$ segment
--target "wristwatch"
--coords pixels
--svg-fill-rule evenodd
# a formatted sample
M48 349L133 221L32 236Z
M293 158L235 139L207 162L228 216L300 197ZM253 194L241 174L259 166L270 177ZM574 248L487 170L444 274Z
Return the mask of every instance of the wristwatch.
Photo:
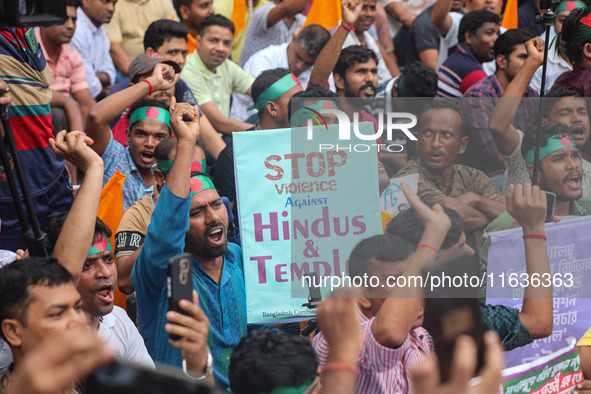
M207 378L213 374L213 359L212 355L210 351L208 351L207 359L206 363L206 367L205 371L202 375L196 376L191 373L187 370L186 361L184 358L182 361L182 368L185 375L191 378L191 379L199 381Z

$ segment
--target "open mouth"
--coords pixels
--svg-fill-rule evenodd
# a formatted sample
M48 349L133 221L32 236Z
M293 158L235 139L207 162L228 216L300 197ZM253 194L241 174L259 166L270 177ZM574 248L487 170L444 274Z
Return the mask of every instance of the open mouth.
M221 227L216 227L209 232L208 236L208 240L215 245L222 245L224 241L224 234L223 227L219 226Z
M576 190L580 188L581 186L581 175L576 173L570 175L565 179L565 183L570 187Z
M114 302L114 295L113 286L111 285L105 285L101 287L95 292L95 293L98 298L103 302L107 304L110 304Z
M363 96L372 97L375 95L375 87L371 86L367 86L362 89L361 88L361 93Z
M154 153L151 151L145 151L141 153L142 160L145 164L149 164L153 162L154 158Z

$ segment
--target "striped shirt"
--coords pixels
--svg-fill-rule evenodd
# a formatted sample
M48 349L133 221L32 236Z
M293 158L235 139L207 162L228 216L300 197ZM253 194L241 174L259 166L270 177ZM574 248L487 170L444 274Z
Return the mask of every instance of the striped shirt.
M50 86L53 90L68 96L80 90L89 88L87 81L83 62L77 51L73 48L66 44L62 44L59 56L56 64L48 55L40 34L40 29L37 28L36 35L49 67L52 73L53 79Z
M389 348L378 343L371 331L371 327L375 318L369 319L359 313L364 337L364 346L358 360L359 375L356 385L356 393L364 394L383 393L412 393L410 374L410 369L424 361L426 356L435 348L431 337L424 328L420 327L411 330L404 343L398 348ZM314 338L313 343L321 367L325 366L329 351L328 344L322 332Z
M438 71L438 89L437 96L444 97L461 97L471 86L487 76L483 70L481 64L472 53L468 47L461 43L456 46L456 52L450 55L440 67Z

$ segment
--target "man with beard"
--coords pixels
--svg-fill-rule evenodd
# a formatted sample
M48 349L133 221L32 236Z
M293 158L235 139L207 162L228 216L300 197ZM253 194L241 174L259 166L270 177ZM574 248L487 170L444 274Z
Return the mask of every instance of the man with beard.
M486 10L477 10L469 13L463 17L459 25L458 38L459 42L454 53L448 57L438 70L439 81L438 86L438 96L449 97L460 97L474 84L487 76L482 67L482 63L490 61L494 59L493 47L499 33L499 15Z
M167 272L167 260L184 252L191 254L193 286L199 293L199 305L210 320L209 348L213 357L215 383L224 388L228 386L227 374L230 355L234 347L247 332L245 294L242 252L240 247L227 241L228 213L210 178L205 173L191 177L191 162L195 144L200 132L198 109L185 103L176 104L172 117L175 133L178 139L175 159L152 216L143 247L133 267L131 277L136 291L139 328L151 356L157 362L179 366L183 363L181 352L171 346L165 328L165 315L168 310L168 299L166 290ZM182 117L187 115L192 121L184 123Z
M528 42L527 47L528 56L515 77L507 86L491 115L489 123L489 129L499 152L502 156L505 164L505 182L503 191L507 191L510 185L531 181L526 162L521 154L521 147L524 133L513 125L513 120L516 115L524 94L532 77L543 61L543 49ZM579 151L584 147L589 139L590 131L590 123L586 101L581 91L575 88L565 86L550 91L543 99L542 112L543 120L561 123L567 127ZM582 194L586 197L591 197L591 163L582 158Z
M484 227L505 210L505 203L494 183L483 172L467 166L455 164L456 158L465 151L469 140L465 133L465 127L462 116L456 107L446 100L436 100L419 116L419 127L417 145L418 159L410 162L394 176L399 177L418 173L419 177L417 194L425 204L439 203L457 211L463 221L466 231L473 231Z
M154 183L154 176L151 169L155 162L153 151L159 142L170 136L171 132L169 123L170 115L167 105L155 100L140 100L144 95L158 95L162 92L173 88L178 78L172 61L154 59L155 63L152 76L145 78L137 84L103 100L95 105L89 113L86 126L86 133L95 141L91 148L101 155L105 163L105 173L103 178L105 185L118 169L126 176L123 189L124 210L146 194ZM125 148L113 138L108 122L132 104L129 120L130 128L125 132L129 147Z

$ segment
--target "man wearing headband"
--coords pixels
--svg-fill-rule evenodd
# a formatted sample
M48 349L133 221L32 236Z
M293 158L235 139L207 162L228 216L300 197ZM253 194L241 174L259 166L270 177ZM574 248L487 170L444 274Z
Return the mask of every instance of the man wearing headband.
M155 163L154 150L158 143L171 135L169 119L170 115L167 106L157 101L137 101L146 95L158 90L167 90L173 87L179 77L170 61L158 61L151 76L124 90L102 100L92 108L87 119L86 132L94 141L92 147L103 159L105 163L104 184L108 181L117 170L121 171L126 177L123 187L124 210L128 208L136 201L147 194L148 190L154 183L154 176L151 170ZM130 127L126 133L127 141L129 146L125 148L113 138L108 122L133 104L130 114Z
M583 93L585 97L591 96L591 9L587 8L578 8L571 11L563 24L561 37L565 44L565 52L570 61L574 65L572 71L567 71L557 78L552 88L564 86L571 86L580 89Z
M464 164L480 170L488 175L499 189L503 187L505 166L503 160L495 144L488 126L489 118L496 102L508 85L515 77L525 62L530 52L536 54L543 50L543 41L528 29L511 29L499 36L493 47L496 64L496 72L476 83L463 94L465 98L462 102L462 106L469 129L470 142L463 156ZM525 129L535 122L539 102L530 98L540 95L529 86L525 91L514 124L521 129ZM530 48L533 44L533 49L527 50L525 44L531 40Z
M210 368L212 359L216 384L224 388L228 386L227 371L230 354L243 335L247 333L244 277L241 247L227 241L228 213L210 178L204 173L191 178L192 155L199 132L198 114L194 108L182 102L171 121L178 139L175 159L152 216L143 247L133 267L131 277L136 291L139 327L149 352L155 361L180 367L183 363L183 354L171 346L164 316L168 310L168 298L165 290L167 278L167 260L184 252L191 254L193 287L198 291L200 308L206 313L210 323L208 342L212 357L202 357L203 370L211 372ZM192 122L183 122L183 115L188 115Z
M311 70L318 55L330 38L330 34L323 26L312 24L303 28L291 41L278 45L269 46L253 54L243 67L246 72L256 78L264 71L279 68L288 68L301 82L302 87L306 87L309 81ZM257 114L252 106L255 102L247 95L233 93L230 117L244 121Z
M570 13L575 9L585 8L587 6L582 1L574 0L566 0L558 4L553 10L556 15L555 23L553 27L554 35L550 42L548 49L548 62L547 62L545 87L547 93L561 74L572 70L572 64L565 52L565 44L561 35L564 22ZM542 67L539 67L532 78L530 85L532 88L539 92L541 87Z
M296 76L289 70L284 68L263 71L252 84L252 96L256 103L251 107L258 112L259 122L256 127L250 130L262 130L282 128L289 128L290 124L288 116L288 104L293 95L303 90ZM235 219L234 224L238 229L238 221L237 208L235 203L236 198L233 145L231 141L220 154L214 165L213 178L219 194L228 198L233 209Z
M505 180L503 191L506 192L511 184L517 184L531 181L525 160L520 151L524 130L535 124L534 120L522 130L513 125L513 121L520 106L521 98L526 90L533 74L543 62L543 47L535 47L533 40L526 44L528 56L514 79L508 84L501 97L496 104L489 121L489 129L495 144L505 164ZM564 86L550 91L542 100L542 116L544 121L556 122L567 126L576 146L580 153L589 139L590 131L590 123L586 101L581 91L575 88ZM591 197L591 164L588 160L582 159L582 190L583 196Z
M156 163L153 169L155 180L155 186L152 193L143 197L123 213L115 238L115 256L117 261L118 279L118 288L125 294L129 295L135 290L131 279L131 271L141 248L150 223L152 214L158 201L159 194L170 172L176 153L177 137L170 137L159 143L154 152ZM193 154L191 169L192 173L205 172L205 154L200 145L196 143ZM128 314L130 309L128 304Z

